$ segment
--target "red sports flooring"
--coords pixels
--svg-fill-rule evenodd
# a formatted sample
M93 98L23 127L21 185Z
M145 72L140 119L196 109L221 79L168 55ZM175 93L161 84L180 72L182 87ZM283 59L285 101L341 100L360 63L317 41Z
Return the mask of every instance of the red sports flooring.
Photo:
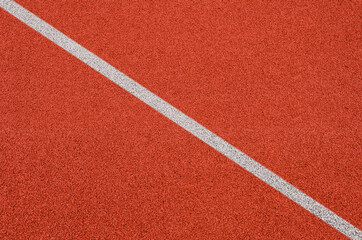
M346 239L342 234L128 93L6 12L0 10L0 239ZM358 228L362 229L361 105L361 5L359 1L234 1L50 1L18 0L17 2L233 145Z

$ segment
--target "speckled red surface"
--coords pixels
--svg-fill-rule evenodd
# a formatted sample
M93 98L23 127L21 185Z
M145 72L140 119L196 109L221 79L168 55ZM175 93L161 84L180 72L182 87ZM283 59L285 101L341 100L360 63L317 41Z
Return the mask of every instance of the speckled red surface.
M178 127L6 13L1 11L0 119L1 195L0 237L22 238L130 238L214 238L277 239L342 239L341 234ZM359 94L361 90L358 48L361 30L358 2L298 3L221 3L156 4L144 1L120 4L116 1L52 2L18 0L22 5L216 133L356 226L361 228L361 169L359 158L361 151Z

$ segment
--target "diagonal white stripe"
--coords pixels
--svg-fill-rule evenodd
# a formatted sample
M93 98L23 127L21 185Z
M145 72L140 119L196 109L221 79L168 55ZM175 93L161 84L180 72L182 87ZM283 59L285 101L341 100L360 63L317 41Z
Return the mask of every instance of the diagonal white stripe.
M9 0L0 0L0 6L6 11L56 44L83 62L114 82L127 91L189 132L245 169L301 206L351 239L362 239L362 232L339 216L275 174L230 144L207 129L162 99L139 84L118 70L53 27L13 1Z

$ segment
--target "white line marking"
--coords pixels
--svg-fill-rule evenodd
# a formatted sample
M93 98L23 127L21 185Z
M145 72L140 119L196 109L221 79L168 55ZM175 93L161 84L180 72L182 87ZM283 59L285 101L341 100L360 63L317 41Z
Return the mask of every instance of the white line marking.
M351 239L362 239L362 232L327 208L322 205L260 164L227 142L204 127L162 99L139 84L109 64L62 33L21 6L13 1L9 0L0 0L0 5L3 9L59 46L124 89L192 134L248 171L295 202Z

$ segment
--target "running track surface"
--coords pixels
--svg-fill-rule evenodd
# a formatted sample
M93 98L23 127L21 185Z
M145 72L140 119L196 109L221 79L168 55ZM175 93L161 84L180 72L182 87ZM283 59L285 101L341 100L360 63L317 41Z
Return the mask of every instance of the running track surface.
M85 238L162 239L344 239L345 236L170 121L1 9L0 16L0 212L0 238L19 239L81 239ZM36 1L18 0L20 4L247 154L361 230L361 117L360 22L361 5L358 1L294 2L215 2L123 1Z

